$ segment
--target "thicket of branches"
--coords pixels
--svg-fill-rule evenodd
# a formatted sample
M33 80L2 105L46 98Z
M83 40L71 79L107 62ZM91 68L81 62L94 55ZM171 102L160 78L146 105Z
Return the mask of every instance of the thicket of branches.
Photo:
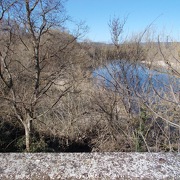
M148 29L130 40L122 40L122 32L128 18L121 20L115 17L108 22L113 44L110 45L90 42L77 42L79 38L86 32L87 27L81 23L76 24L77 30L71 33L63 26L69 19L65 12L64 1L35 0L27 1L9 0L0 2L0 125L0 151L25 151L29 152L46 151L125 151L180 151L179 137L180 123L180 96L179 92L180 64L178 49L178 43L167 44L161 43L159 37L156 44L148 38L145 44L143 41ZM146 68L156 70L160 73L161 69L158 65L159 60L163 62L166 68L166 73L169 74L167 83L156 78ZM100 67L106 69L106 74L94 74L93 72ZM138 68L144 69L144 74L139 74ZM142 77L147 76L146 81L141 82ZM165 88L156 88L160 86Z

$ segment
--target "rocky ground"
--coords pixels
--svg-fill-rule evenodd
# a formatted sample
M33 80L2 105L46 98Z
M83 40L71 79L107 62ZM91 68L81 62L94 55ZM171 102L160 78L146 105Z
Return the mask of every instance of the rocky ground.
M145 179L180 179L180 153L113 153L51 153L36 153L32 154L24 153L5 153L0 155L0 179L4 180L27 179L31 179L35 180L39 179L43 180L54 179L93 179L91 180L100 179Z

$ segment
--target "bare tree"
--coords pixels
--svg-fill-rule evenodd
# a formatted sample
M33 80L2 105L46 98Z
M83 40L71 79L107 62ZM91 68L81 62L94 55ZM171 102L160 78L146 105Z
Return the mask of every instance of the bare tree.
M6 31L6 35L4 35L4 40L1 45L2 45L3 52L1 55L1 69L0 74L2 85L0 98L6 103L6 107L15 114L16 118L23 124L25 131L26 151L30 152L32 126L32 122L47 114L50 110L56 106L60 100L73 86L69 84L66 85L65 89L61 90L55 95L53 89L60 77L64 81L66 71L68 67L68 61L63 61L63 57L67 48L76 41L76 40L81 34L79 25L76 36L68 36L67 40L62 41L62 37L66 35L63 31L63 23L69 19L65 14L63 5L65 1L53 0L54 1L46 0L36 0L30 1L28 0L18 1L12 11L6 8L9 16L7 20L10 26L10 29ZM46 108L42 111L40 107L43 102L50 102L46 104ZM55 29L64 33L55 33ZM52 40L56 41L56 48L53 44ZM19 25L15 27L12 21ZM4 9L1 14L4 15L5 11Z
M124 30L124 27L127 21L127 18L129 17L125 17L121 22L120 18L116 17L115 17L111 19L110 19L108 24L110 29L111 37L113 43L118 49L120 45L120 44L122 41L121 37Z
M96 71L97 75L102 81L100 81L101 90L103 89L111 94L107 104L106 101L109 96L104 97L101 94L101 100L96 99L96 103L100 109L105 115L114 134L115 134L116 142L119 143L117 136L122 136L120 132L124 132L125 137L131 147L131 150L135 149L136 150L145 149L148 151L159 151L160 149L174 151L172 150L179 151L179 139L179 131L178 133L179 125L179 67L179 61L178 56L173 53L166 53L170 50L167 49L170 45L164 47L163 43L155 43L148 40L148 42L142 42L151 25L147 27L144 31L137 36L133 37L132 41L127 41L118 46L118 36L122 30L117 31L118 27L123 27L117 18L111 22L110 30L117 33L111 33L113 43L118 51L118 55L114 61L108 62L108 64L104 65L102 69ZM166 71L160 67L154 67L152 60L157 59L160 57L166 65ZM147 62L149 58L151 61L146 64L140 63L143 61ZM113 111L118 108L121 108L121 111ZM122 116L126 116L126 121L123 120ZM112 95L116 97L114 101ZM117 122L113 120L117 117ZM124 56L118 56L122 54ZM155 60L155 66L157 63Z

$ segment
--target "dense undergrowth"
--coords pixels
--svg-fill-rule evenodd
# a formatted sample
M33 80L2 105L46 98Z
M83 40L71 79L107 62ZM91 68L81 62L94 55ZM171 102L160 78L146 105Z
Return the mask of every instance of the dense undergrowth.
M179 87L178 80L165 85L167 90L161 89L156 89L152 75L148 74L147 81L140 85L140 78L134 73L127 74L127 65L121 65L126 61L135 71L137 67L136 64L145 64L147 68L159 68L158 62L164 62L165 68L171 71L171 75L180 78L179 43L172 43L168 45L164 43L155 43L149 39L142 43L143 38L146 34L147 30L141 34L122 42L117 39L120 37L114 37L114 44L95 43L88 41L78 41L82 36L86 30L82 23L77 25L77 30L70 33L63 25L67 18L63 13L62 1L48 1L44 4L37 0L33 7L33 2L25 1L17 1L9 0L4 4L0 3L0 48L0 152L105 152L109 151L138 152L180 151L180 130L180 119L179 92L172 87ZM94 70L101 67L106 68L111 79L102 76L98 78L93 75ZM116 26L116 30L121 27L119 23L118 19L114 19L110 27ZM62 19L55 19L60 11L61 15ZM110 63L113 69L108 69ZM107 87L107 81L112 85ZM120 33L113 32L114 36ZM119 69L114 64L119 64ZM163 83L159 81L155 83Z

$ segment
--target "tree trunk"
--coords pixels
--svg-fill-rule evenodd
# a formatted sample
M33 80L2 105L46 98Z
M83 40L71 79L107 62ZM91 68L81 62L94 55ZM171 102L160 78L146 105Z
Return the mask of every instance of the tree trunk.
M31 130L31 119L28 118L25 122L24 124L25 132L25 137L26 151L29 152L30 152L30 140L31 136L30 138Z
M25 137L26 147L26 151L29 152L30 152L30 133L28 128L25 124Z

